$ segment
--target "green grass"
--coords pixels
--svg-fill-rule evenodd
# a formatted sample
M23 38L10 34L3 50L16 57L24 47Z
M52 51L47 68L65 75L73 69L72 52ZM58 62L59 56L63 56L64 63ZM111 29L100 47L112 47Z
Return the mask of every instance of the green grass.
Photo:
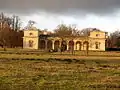
M44 54L51 55L62 55L60 54L65 55L72 55L72 52L68 51L64 52L60 53L62 52L54 52L52 53L39 50L32 50L28 49L14 48L9 48L5 49L8 51L4 51L3 48L0 48L0 54L4 54L2 53L7 54L31 54L44 55ZM100 56L98 57L104 56L104 57L106 56L109 57L107 56L112 57L120 57L120 52L118 51L109 51L111 52L105 51L89 51L88 55L91 56ZM76 51L75 50L74 55L79 56L85 56L86 54L86 52L84 51Z
M27 54L0 54L0 59L8 59L12 60L10 59L15 60L13 59L22 60L34 60L49 59L49 58L56 59L73 59L88 60L97 60L95 59L100 60L109 60L107 61L112 60L120 60L120 56L112 55L114 56L103 56L105 55L101 56L98 55L94 56L87 56L75 55L67 54L69 55L65 54L60 55L62 54L51 54L47 53L41 54L31 54L25 53Z
M2 51L1 49L0 58L0 90L119 90L120 86L120 53L118 52L97 52L89 51L89 56L85 56L85 52L81 51L76 51L74 55L71 55L71 52L63 52L62 54L59 52L50 53L46 52L36 51L32 51L21 49L22 50L16 49L7 49L7 51Z
M119 90L120 86L120 60L109 60L93 59L95 60L89 59L91 60L82 58L84 59L60 58L48 58L36 60L12 60L9 58L5 59L0 59L0 90L107 90Z

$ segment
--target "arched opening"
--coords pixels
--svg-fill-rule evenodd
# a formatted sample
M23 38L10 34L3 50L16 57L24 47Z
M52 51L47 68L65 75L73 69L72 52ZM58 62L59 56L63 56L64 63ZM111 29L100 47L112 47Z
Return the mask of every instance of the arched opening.
M69 41L69 50L74 50L74 41Z
M45 49L45 40L40 40L40 46L39 44L40 49Z
M57 39L54 43L54 50L57 51L58 51L60 45L60 41L58 40Z
M29 40L29 47L33 47L33 40Z
M47 49L50 50L52 49L52 41L50 40L48 40L47 45Z
M95 49L100 49L100 42L96 42L95 45Z
M77 41L76 44L76 50L81 50L81 46L82 46L80 41Z
M61 51L63 51L67 50L67 44L65 40L64 39L61 43Z
M83 50L88 50L89 48L89 43L90 42L86 41L84 42L83 43Z

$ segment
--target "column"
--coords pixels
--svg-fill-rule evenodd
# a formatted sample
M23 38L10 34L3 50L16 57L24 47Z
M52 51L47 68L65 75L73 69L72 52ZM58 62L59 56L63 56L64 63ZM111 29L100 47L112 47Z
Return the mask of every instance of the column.
M48 40L45 40L45 50L47 50L47 46Z
M72 41L74 42L74 50L76 50L76 41Z
M54 45L55 41L53 39L52 41L52 48L54 51Z
M59 48L61 48L62 41L60 39L59 44Z
M81 50L83 50L83 42L81 42Z
M60 39L59 44L58 52L61 52L62 48L62 41Z
M69 41L67 41L67 50L69 50Z

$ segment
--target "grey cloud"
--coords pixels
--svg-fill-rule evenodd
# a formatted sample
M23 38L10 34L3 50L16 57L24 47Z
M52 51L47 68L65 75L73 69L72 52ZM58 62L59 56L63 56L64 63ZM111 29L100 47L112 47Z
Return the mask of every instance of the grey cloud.
M50 13L63 14L85 14L90 13L102 15L113 13L118 9L120 8L120 0L0 0L0 10L9 11L9 12L22 13L24 14L37 12L42 11L40 10L45 11Z

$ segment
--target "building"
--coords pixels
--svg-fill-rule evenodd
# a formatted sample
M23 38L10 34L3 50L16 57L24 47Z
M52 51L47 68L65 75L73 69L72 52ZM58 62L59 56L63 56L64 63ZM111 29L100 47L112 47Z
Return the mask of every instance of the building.
M105 42L107 37L106 32L105 32L98 30L94 30L90 31L88 36L72 36L74 37L68 36L64 37L64 38L48 34L47 33L47 32L42 33L38 30L36 28L32 28L29 30L24 30L23 44L23 48L29 49L33 49L48 50L55 50L57 51L62 48L64 51L67 50L86 50L86 49L98 51L105 51Z

